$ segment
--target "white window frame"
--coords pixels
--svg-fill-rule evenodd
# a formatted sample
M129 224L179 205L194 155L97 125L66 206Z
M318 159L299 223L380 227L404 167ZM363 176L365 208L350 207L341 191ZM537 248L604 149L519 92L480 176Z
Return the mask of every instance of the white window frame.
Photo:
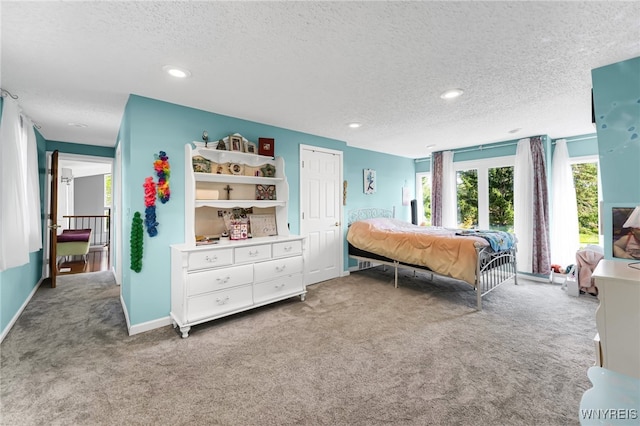
M575 164L592 163L596 163L598 176L597 182L598 188L597 187L598 197L598 215L599 237L599 244L602 248L604 240L604 234L602 216L602 205L603 201L602 197L601 174L599 159L599 155L587 155L583 156L569 157L569 164L571 165Z
M489 229L489 200L488 171L490 168L509 167L515 166L515 156L501 156L483 159L454 162L454 168L456 172L469 170L473 169L477 170L478 178L478 229Z
M431 172L419 172L415 174L416 178L415 189L417 204L417 209L418 225L420 225L421 221L424 217L424 201L422 187L422 179L427 178L431 183Z

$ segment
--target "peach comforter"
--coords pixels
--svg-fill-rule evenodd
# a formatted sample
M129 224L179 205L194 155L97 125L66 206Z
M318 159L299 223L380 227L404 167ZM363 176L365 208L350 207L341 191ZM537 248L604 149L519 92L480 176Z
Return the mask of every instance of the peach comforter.
M352 223L347 234L347 240L356 248L405 263L415 265L424 266L436 273L464 281L475 286L475 281L477 257L476 246L489 246L488 242L482 237L456 235L456 230L447 229L439 227L423 227L393 219L376 218L359 221Z

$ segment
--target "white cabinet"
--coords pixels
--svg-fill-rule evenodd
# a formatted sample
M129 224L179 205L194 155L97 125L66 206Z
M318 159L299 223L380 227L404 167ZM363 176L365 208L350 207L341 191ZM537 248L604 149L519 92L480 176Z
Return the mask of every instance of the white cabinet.
M594 340L596 344L596 358L599 366L636 378L640 378L640 271L631 267L626 262L609 260L601 260L593 273L600 303L596 312L596 323L598 334Z
M171 246L171 316L174 327L179 326L183 338L188 337L191 326L295 296L304 300L306 293L303 276L303 237L289 234L287 213L288 203L288 186L284 171L284 161L280 158L265 157L253 154L205 148L203 143L195 142L185 147L185 243ZM277 233L273 235L237 240L224 239L204 245L196 244L196 234L217 237L226 227L220 213L237 208L253 209L254 214L274 216ZM258 199L258 186L272 190L271 199ZM194 156L205 165L205 171L195 172L193 164ZM219 170L207 170L210 161ZM269 177L259 170L267 170ZM258 175L246 175L247 171Z
M179 327L183 337L187 337L191 326L263 305L295 296L300 296L303 301L306 293L303 277L303 268L302 237L294 236L276 236L256 239L232 241L209 246L175 245L171 246L171 317L174 325ZM230 258L230 263L224 262Z

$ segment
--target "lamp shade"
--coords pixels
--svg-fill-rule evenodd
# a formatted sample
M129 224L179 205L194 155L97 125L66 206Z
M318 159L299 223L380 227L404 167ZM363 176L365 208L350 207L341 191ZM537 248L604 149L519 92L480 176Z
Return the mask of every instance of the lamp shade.
M640 206L637 206L632 212L626 221L623 225L623 228L640 228Z

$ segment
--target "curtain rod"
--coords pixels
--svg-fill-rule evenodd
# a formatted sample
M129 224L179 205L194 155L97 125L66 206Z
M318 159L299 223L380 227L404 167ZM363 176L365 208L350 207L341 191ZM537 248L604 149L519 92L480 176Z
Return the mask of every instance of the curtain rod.
M464 148L451 150L455 154L459 153L477 151L481 151L487 149L497 148L510 146L517 145L518 141L514 142L510 142L486 146L480 145L476 147L468 148ZM594 135L585 135L585 136L578 138L567 140L567 138L560 138L557 140L566 139L567 143L577 141L594 138ZM424 158L416 159L415 162L417 163L421 162L430 161L431 159L429 156ZM554 146L557 142L554 140L552 143Z
M570 141L568 137L559 138L553 141L552 144L556 145L556 141L565 139L564 140L568 143L570 143L580 141L597 138L597 134L592 134L594 135L586 135L581 137L573 138Z
M8 96L15 100L16 100L20 97L19 96L13 94L7 90L2 88L0 88L0 90L2 97ZM23 113L21 113L21 115L27 118L32 122L33 126L39 130L41 129L41 126L32 120L30 117Z
M510 142L508 143L504 143L497 145L492 145L488 146L478 145L480 146L464 149L465 148L450 150L444 150L447 151L451 151L455 154L459 153L477 151L482 151L486 149L497 148L515 145L519 142ZM425 158L415 160L416 163L421 162L429 161L431 160L430 156Z
M466 152L477 151L482 151L486 149L498 148L503 147L517 145L518 142L511 142L507 143L503 143L498 145L494 145L486 146L480 145L476 147L466 149L452 150L454 154Z
M2 96L8 96L15 100L19 98L17 95L13 95L12 93L5 89L0 89Z

